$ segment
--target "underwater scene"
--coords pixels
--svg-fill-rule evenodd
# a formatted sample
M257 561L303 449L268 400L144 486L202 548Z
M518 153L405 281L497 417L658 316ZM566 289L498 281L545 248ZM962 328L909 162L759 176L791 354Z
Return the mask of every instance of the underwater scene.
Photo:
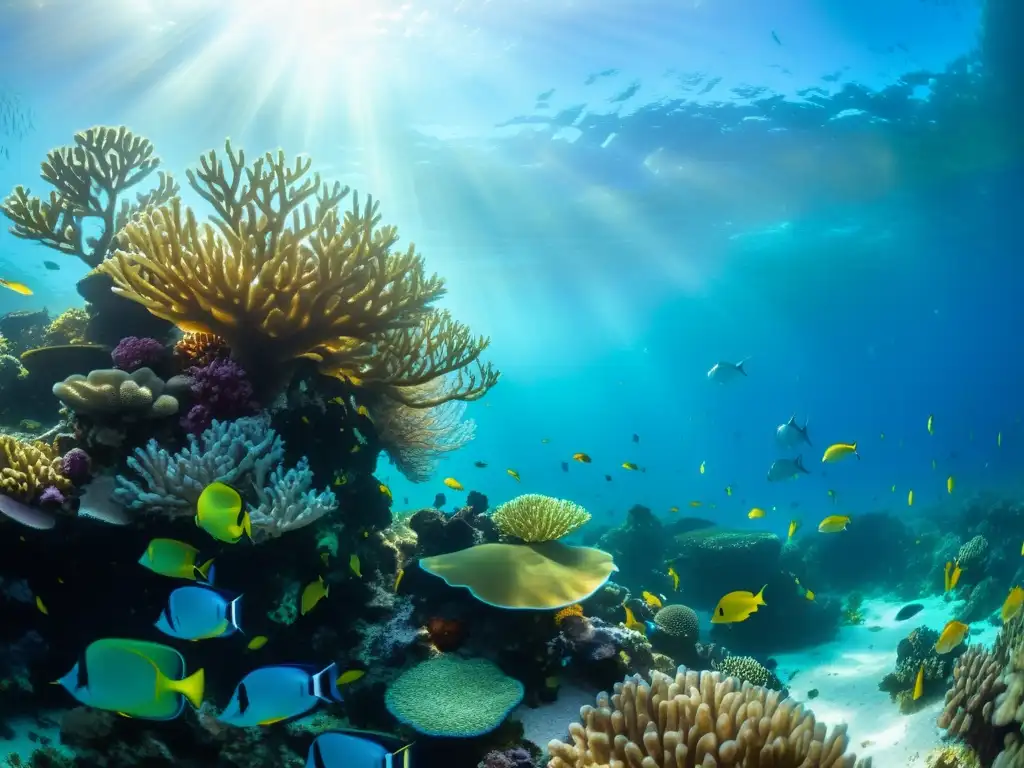
M7 768L1024 768L1024 262L1019 259L1024 202L1024 6L1017 0L488 0L0 0L0 636L0 766Z

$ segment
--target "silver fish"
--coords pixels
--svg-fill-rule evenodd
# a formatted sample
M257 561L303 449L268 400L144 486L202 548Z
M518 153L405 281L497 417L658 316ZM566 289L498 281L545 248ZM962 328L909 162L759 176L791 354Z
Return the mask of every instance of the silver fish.
M796 423L795 414L785 423L778 426L776 432L776 436L779 443L784 446L790 448L796 447L805 443L810 446L811 442L808 435L807 428L807 421L802 427Z
M802 462L802 456L798 456L794 459L777 459L770 467L767 477L768 481L782 481L794 478L801 474L809 474Z
M744 365L749 358L746 358L737 363L722 361L718 362L708 371L707 376L709 380L721 383L726 383L747 376Z

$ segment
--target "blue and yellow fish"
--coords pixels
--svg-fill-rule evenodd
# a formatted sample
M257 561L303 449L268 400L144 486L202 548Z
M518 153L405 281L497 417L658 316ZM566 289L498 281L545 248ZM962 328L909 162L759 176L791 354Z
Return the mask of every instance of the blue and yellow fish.
M342 698L337 686L338 668L333 662L327 667L318 671L317 667L306 665L278 665L259 668L247 674L237 686L228 705L217 719L226 724L241 727L264 726L303 715L313 710L320 701L341 702Z
M390 735L367 731L350 731L330 731L322 733L316 737L310 747L305 768L392 768L398 765L394 758L401 757L401 768L411 768L411 744L403 742Z
M164 608L155 624L156 628L168 636L191 641L229 636L241 630L242 595L235 596L211 586L201 585L190 585L176 589L169 595Z
M202 580L212 584L214 577L213 558L200 565L196 565L199 552L195 547L177 540L166 538L153 538L138 562L144 567L158 574L170 577L193 580Z

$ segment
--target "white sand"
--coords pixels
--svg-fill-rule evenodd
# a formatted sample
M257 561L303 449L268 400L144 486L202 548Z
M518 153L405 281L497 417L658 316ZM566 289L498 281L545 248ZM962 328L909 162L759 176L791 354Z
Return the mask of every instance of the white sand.
M941 742L941 734L935 723L943 705L941 699L932 702L910 716L901 715L888 693L877 689L881 678L895 667L897 645L911 630L923 624L939 632L961 603L947 603L939 596L918 601L926 607L917 615L903 622L895 622L895 615L904 604L879 601L864 601L864 625L842 627L838 638L831 643L797 653L777 655L779 677L789 685L792 697L808 704L819 720L831 726L841 722L848 723L852 750L860 757L872 756L874 768L901 768L922 763L926 754ZM972 624L970 643L992 644L999 628L985 623ZM807 694L810 689L818 689L820 695L811 701ZM871 626L882 627L877 631L870 631ZM793 671L799 671L791 681Z

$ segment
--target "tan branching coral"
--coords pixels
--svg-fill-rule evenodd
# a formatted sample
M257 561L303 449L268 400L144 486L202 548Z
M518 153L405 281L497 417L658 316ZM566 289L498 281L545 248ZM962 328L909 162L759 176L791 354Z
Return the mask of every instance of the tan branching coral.
M152 314L173 322L183 331L211 333L223 338L249 374L277 370L299 358L313 359L322 371L415 407L428 407L452 400L476 400L497 382L498 372L478 359L490 340L472 336L467 328L431 305L445 293L443 279L426 273L423 260L412 245L404 251L393 250L399 238L395 226L381 226L377 203L369 198L362 207L354 193L349 211L339 208L350 188L322 182L306 157L289 166L283 152L268 153L247 167L243 151L234 151L228 141L225 148L227 164L213 151L202 158L200 170L187 172L189 183L215 210L211 223L203 223L177 199L141 213L120 232L114 256L99 268L114 280L114 291L145 306ZM434 396L425 399L419 385L451 376L452 380Z
M71 483L60 471L60 455L54 446L41 442L25 442L6 435L0 435L0 494L12 497L20 501L31 502L48 486L54 486L62 491L70 491Z
M405 477L415 483L425 482L433 476L439 459L445 454L458 450L471 442L475 434L476 425L473 420L464 419L466 404L461 401L453 401L429 408L414 408L392 398L380 397L369 408L379 443L392 462ZM443 380L439 379L420 385L425 399L430 400L441 394L444 386Z
M550 768L698 768L771 766L775 768L871 766L870 759L857 762L855 755L845 755L848 740L845 726L839 725L830 732L799 704L782 698L777 692L722 676L719 672L699 672L680 667L674 677L653 670L650 685L637 675L615 685L614 695L599 694L596 707L586 706L581 709L581 723L570 724L571 745L556 740L549 743Z
M47 326L43 341L46 346L69 345L81 344L86 342L86 335L89 319L88 313L82 308L70 308L59 315Z
M175 397L164 393L165 383L150 369L144 367L130 373L117 369L94 370L86 376L75 374L53 385L53 393L66 407L79 414L129 416L142 416L150 418L160 418L177 413L179 404Z
M503 535L516 538L529 543L551 541L561 538L575 531L590 520L591 516L584 508L570 501L537 494L524 494L500 505L491 515L493 521Z
M98 266L106 256L115 234L139 210L165 202L178 193L178 186L170 175L160 172L157 189L137 195L134 203L120 197L125 190L139 183L160 165L150 141L134 134L124 126L112 127L99 126L77 133L74 137L75 144L51 150L42 165L42 178L54 188L46 200L32 195L29 189L19 185L0 205L0 209L13 223L10 232L20 238L35 241L65 254L77 256L92 267ZM100 219L101 230L96 238L87 237L83 225L86 218Z

